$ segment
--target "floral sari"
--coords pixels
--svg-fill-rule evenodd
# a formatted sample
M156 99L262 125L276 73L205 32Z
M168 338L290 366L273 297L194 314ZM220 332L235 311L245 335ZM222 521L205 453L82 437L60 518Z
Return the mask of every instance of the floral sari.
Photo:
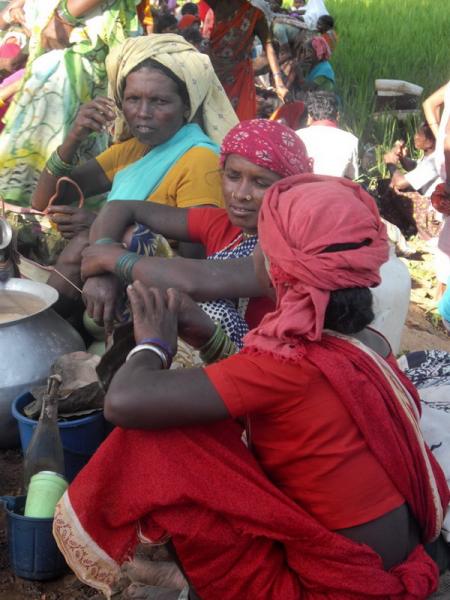
M72 124L80 105L99 95L105 95L107 88L105 59L110 49L128 37L140 31L136 9L137 0L105 0L86 14L70 34L70 47L45 52L41 42L41 33L59 5L59 0L34 3L35 14L31 18L33 22L29 57L22 86L5 116L5 127L0 136L0 193L6 200L23 205L28 205L33 190L49 156L62 142ZM85 160L94 157L107 147L109 137L105 134L87 138L80 148L80 158Z
M256 95L254 83L254 76L251 57L255 26L259 20L264 18L263 13L258 9L245 2L232 16L225 20L216 21L210 39L211 46L210 57L215 70L240 120L253 119L256 115Z

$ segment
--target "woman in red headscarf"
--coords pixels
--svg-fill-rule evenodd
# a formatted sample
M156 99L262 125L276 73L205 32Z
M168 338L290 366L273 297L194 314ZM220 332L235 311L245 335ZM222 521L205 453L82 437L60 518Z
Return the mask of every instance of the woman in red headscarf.
M128 288L137 345L112 380L106 398L106 416L118 426L67 491L57 507L54 529L55 537L71 568L86 582L109 594L119 583L119 564L129 556L138 538L162 542L168 538L193 589L189 597L205 599L338 600L425 600L437 587L438 569L421 544L438 537L449 494L443 474L418 431L419 400L415 389L396 367L384 338L365 328L372 319L370 286L380 283L379 268L388 258L387 236L373 199L356 184L343 179L305 174L278 181L265 194L258 225L262 253L255 255L255 266L264 279L268 270L277 306L246 338L243 352L201 369L166 371L179 334L204 345L212 329L187 317L186 301L174 291L146 290L139 281ZM166 592L165 599L187 598L189 592ZM242 440L242 419L246 419L246 445Z
M256 115L256 95L252 62L252 52L255 35L259 38L266 54L273 77L277 93L282 100L288 91L283 82L277 57L272 44L268 20L271 16L270 5L264 0L207 0L214 12L214 25L210 37L210 49L209 54L214 68L240 120L253 119Z
M148 232L148 228L171 239L199 243L204 246L208 259L217 260L247 257L252 254L257 243L257 217L265 190L282 177L311 171L311 165L302 142L294 132L282 124L261 119L238 123L224 138L220 152L220 161L222 169L222 186L225 208L201 207L197 210L181 209L147 203L144 209L139 202L110 202L104 207L91 232L91 247L85 252L82 268L84 277L108 273L121 274L120 265L129 260L134 261L128 277L121 276L124 283L146 277L147 269L152 269L153 259L130 253L113 242L121 239L126 227L136 222L141 224L142 232ZM210 316L221 323L234 344L242 348L242 338L248 331L259 323L263 315L274 306L269 298L235 299L227 298L204 303L203 308ZM88 298L87 308L92 317L98 318L98 304ZM96 244L96 239L112 239L112 244ZM176 277L170 284L177 288Z

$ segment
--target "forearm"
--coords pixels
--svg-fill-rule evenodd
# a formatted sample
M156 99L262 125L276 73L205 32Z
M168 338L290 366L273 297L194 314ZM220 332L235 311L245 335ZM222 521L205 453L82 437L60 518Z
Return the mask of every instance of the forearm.
M248 258L223 260L208 260L186 259L179 258L169 259L152 257L139 260L133 268L133 280L139 280L146 285L166 289L172 287L184 292L197 301L203 301L214 300L218 298L243 298L264 296L265 292L260 285L255 274L252 259Z
M284 85L281 71L276 53L274 48L271 42L267 42L265 46L265 50L270 69L274 79L275 86L278 87Z
M121 367L113 378L105 398L105 416L108 421L125 428L153 429L192 425L228 418L229 414L225 406L202 369L189 369L161 370L161 361L157 355L149 351L140 351Z
M423 111L427 122L436 137L438 130L441 117L441 109L444 102L446 85L444 85L425 100L423 104Z
M190 241L187 229L187 209L180 209L143 201L111 201L104 206L90 230L90 242L92 243L101 238L111 238L120 242L127 228L135 223L143 224L154 231L167 237L181 241Z

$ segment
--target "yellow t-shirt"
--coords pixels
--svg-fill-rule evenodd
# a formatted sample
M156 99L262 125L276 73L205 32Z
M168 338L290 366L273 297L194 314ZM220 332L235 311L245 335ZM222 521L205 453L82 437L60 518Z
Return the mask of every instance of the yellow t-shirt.
M207 204L222 207L223 203L221 179L219 169L219 156L210 149L203 147L194 147L187 151L166 174L157 187L147 199L157 203L182 208ZM115 144L95 158L107 177L111 182L117 172L141 158L144 154L147 147L134 137L122 143Z

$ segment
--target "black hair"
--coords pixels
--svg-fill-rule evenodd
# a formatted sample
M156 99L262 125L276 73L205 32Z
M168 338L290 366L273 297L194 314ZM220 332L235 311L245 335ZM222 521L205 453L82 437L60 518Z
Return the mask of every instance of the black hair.
M326 15L322 15L318 18L317 23L318 24L319 22L324 25L323 30L325 32L333 28L334 26L334 20L332 16L330 15L324 14Z
M427 122L422 122L418 128L418 131L423 133L427 140L428 140L434 143L436 142L435 136L433 132Z
M183 103L188 107L190 107L190 101L188 92L186 84L171 70L161 63L153 59L149 58L143 61L137 65L129 72L127 76L132 73L139 71L142 69L151 69L158 70L168 77L176 84L178 93ZM125 87L126 79L125 77L124 87Z
M354 287L352 288L344 288L332 291L329 300L325 314L324 328L339 332L345 334L353 334L362 330L373 321L374 317L373 308L373 299L372 294L369 288L362 288ZM322 252L331 252L342 251L360 248L360 247L370 245L371 241L368 238L359 243L348 243L334 244L325 248Z
M336 120L338 115L338 98L334 92L319 90L321 91L308 92L306 99L306 105L308 113L314 121L321 120Z
M170 13L159 13L156 17L154 21L154 33L163 33L165 29L178 25L178 21L174 15Z
M181 11L181 15L185 15L189 14L197 16L198 14L198 5L192 2L187 2L182 6Z
M203 40L203 38L198 28L196 27L188 27L180 31L180 35L187 41L196 47L200 46Z

